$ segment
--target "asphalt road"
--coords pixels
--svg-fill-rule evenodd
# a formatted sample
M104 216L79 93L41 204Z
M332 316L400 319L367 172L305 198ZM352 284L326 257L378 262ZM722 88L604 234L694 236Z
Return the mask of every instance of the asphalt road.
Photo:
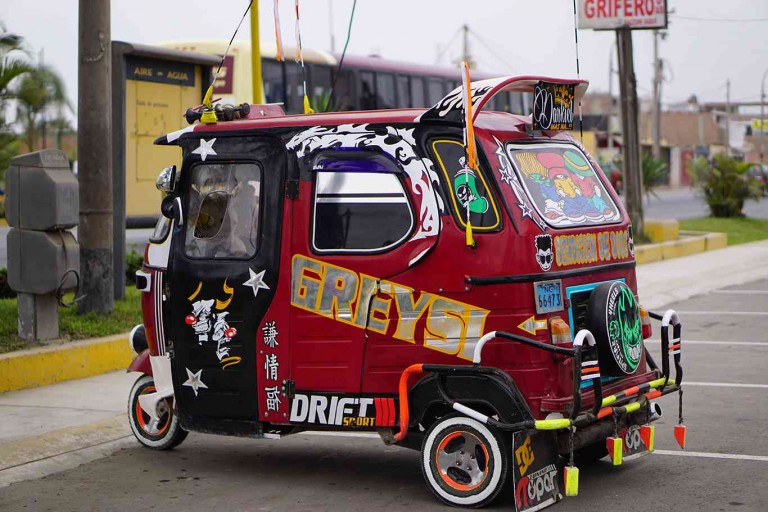
M451 510L437 502L423 482L417 452L383 445L377 438L302 434L277 441L241 439L192 434L174 451L156 453L137 445L100 460L41 479L19 483L0 490L0 510L70 511L81 510L288 511ZM768 511L768 376L768 278L747 284L716 291L673 304L684 322L683 345L685 422L688 427L688 445L683 453L675 443L671 431L677 420L677 395L661 398L664 416L656 424L656 453L615 468L606 459L580 468L580 496L566 499L549 509L561 512L591 510ZM510 495L498 502L490 510L512 510ZM659 361L659 342L649 341L649 347Z

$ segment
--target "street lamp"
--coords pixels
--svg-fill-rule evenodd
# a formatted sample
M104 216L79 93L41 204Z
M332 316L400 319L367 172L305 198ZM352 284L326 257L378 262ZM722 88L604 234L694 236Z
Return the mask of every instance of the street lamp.
M761 84L760 113L760 162L763 163L764 161L764 120L763 122L765 99L766 96L765 91L765 81L768 74L768 70L767 68L763 74Z

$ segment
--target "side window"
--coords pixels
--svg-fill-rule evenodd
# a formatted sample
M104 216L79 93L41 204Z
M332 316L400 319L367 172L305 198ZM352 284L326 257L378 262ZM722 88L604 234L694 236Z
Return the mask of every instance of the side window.
M468 210L474 231L488 231L497 228L500 223L498 209L490 192L482 172L477 173L465 167L465 153L463 145L459 142L452 140L437 140L432 142L432 148L446 183L451 192L449 193L454 210L461 226L466 228L466 220Z
M360 96L360 110L373 110L377 108L376 101L376 95L374 79L374 74L371 72L365 71L360 73L360 83L361 87Z
M258 242L259 216L262 173L261 167L255 163L215 163L195 165L191 171L191 186L188 193L188 215L186 237L184 249L187 256L195 258L250 258L256 253Z
M318 156L313 166L316 177L312 234L312 248L318 252L380 252L397 246L410 234L414 226L414 218L406 192L398 175L400 169L384 155L365 153L353 156L350 152L329 152Z
M394 75L387 73L376 73L377 108L382 109L396 108L396 88Z
M412 106L411 102L411 98L409 82L409 77L406 75L397 75L397 79L398 107L403 108L408 108Z
M417 108L422 107L428 107L427 102L425 96L424 83L424 79L421 77L411 77L411 88L412 106Z

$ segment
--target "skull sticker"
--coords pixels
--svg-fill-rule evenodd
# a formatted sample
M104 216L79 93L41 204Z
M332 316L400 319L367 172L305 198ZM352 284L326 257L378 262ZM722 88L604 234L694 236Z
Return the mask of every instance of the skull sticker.
M535 236L536 259L542 270L547 271L551 268L554 258L552 247L552 239L550 235L545 234Z

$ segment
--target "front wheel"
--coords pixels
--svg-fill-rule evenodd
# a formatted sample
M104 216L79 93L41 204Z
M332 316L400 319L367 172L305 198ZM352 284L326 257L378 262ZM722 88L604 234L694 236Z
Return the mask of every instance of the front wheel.
M434 494L443 501L451 505L475 508L484 506L490 503L499 495L507 481L509 458L507 446L500 434L474 419L461 416L445 416L432 425L424 439L422 447L422 471L428 485Z
M158 422L153 420L139 405L139 397L156 391L153 376L143 375L134 383L129 396L128 409L129 422L133 433L139 442L146 447L159 450L166 450L178 446L186 437L188 433L180 427L179 422L168 399L163 400L158 408L162 411Z

